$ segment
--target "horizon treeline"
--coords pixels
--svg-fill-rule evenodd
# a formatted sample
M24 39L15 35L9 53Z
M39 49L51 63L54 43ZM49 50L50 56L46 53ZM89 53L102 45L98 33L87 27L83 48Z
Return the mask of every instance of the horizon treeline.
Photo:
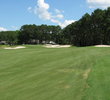
M87 13L83 16L82 17L79 21L76 21L76 22L69 25L64 29L63 28L63 33L67 38L68 36L68 42L69 40L70 44L72 44L76 46L85 46L100 45L110 45L110 7L104 10L100 9L96 9L91 15Z
M105 45L110 45L110 7L104 10L100 9L96 9L91 15L87 13L83 16L82 17L82 18L75 22L69 25L63 29L62 30L60 26L48 25L38 25L32 24L34 25L24 25L19 29L21 30L13 31L6 31L0 32L0 42L4 41L8 44L12 45L21 44L36 44L49 43L49 41L52 41L58 44L68 44L78 46L85 46L100 45L104 44Z
M4 42L2 43L7 42L5 43L10 45L23 44L41 44L50 43L48 42L52 41L56 43L60 43L61 39L60 41L61 36L60 38L61 31L61 27L60 26L48 25L39 25L39 26L34 24L32 25L24 25L19 29L21 30L13 31L4 31L0 32L0 39L1 43Z

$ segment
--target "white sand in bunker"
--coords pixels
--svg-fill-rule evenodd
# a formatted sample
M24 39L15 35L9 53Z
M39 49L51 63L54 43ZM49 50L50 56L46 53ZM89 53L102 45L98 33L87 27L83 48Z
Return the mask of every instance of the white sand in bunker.
M27 48L23 46L18 46L16 47L7 47L3 49L18 49Z
M48 45L44 45L44 47L49 48L67 48L72 46L70 45L56 45L46 44Z
M110 47L110 45L97 45L94 47Z

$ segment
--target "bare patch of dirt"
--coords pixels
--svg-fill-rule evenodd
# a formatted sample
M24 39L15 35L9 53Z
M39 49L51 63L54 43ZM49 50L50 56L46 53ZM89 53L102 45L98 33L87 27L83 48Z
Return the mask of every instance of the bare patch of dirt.
M90 68L86 70L83 75L83 78L86 79L88 78L89 74L91 71L91 69Z
M65 85L64 88L67 89L72 87L69 85Z

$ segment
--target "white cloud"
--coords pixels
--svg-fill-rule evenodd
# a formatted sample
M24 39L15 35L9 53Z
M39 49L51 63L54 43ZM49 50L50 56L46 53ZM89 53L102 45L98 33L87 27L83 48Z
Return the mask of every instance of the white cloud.
M63 28L70 24L75 22L75 20L65 20L64 22L59 25Z
M7 31L7 29L3 27L0 27L0 31Z
M26 9L30 12L32 12L32 7L29 7Z
M87 4L88 3L90 8L106 8L110 6L110 0L87 0Z
M56 15L56 18L63 19L65 17L61 14Z
M50 5L44 2L46 1L42 0L38 0L38 2L37 3L39 8L44 8L42 9L48 10L50 6L48 6Z
M12 29L16 30L20 29L16 26L11 26Z
M37 3L37 5L34 10L34 13L39 16L39 18L43 19L44 20L50 20L51 18L51 13L48 11L50 7L49 4L45 3L44 0L38 0Z
M39 16L39 18L43 19L44 20L50 20L51 18L51 13L50 13L45 9L35 7L34 12L35 14Z
M72 23L73 22L75 21L73 20L67 20L65 19L63 23L61 20L64 19L64 15L61 13L65 12L58 9L55 9L54 11L55 15L52 15L54 14L49 11L50 9L50 5L49 4L44 1L46 0L38 0L37 3L37 7L36 5L33 9L32 7L28 7L29 13L31 11L35 13L33 14L35 14L41 19L51 21L53 23L55 23L59 25L63 28Z
M60 20L51 19L51 22L55 23L61 26L61 28L64 28L70 24L75 22L77 20L65 20L64 22L58 21Z
M61 22L57 20L52 19L51 22L55 23L59 25L63 28L70 24L75 22L75 20L66 20L63 22Z
M59 25L62 23L58 20L52 19L51 18L51 22L55 23Z
M55 9L55 12L58 14L62 12L63 11L58 10L60 9Z

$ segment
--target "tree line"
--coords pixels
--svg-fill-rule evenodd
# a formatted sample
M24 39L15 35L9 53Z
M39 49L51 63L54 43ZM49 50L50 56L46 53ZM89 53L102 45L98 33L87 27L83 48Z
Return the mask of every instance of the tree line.
M1 44L3 41L3 44L5 40L6 44L12 45L21 44L35 44L50 43L48 42L52 41L56 43L60 43L60 41L59 36L61 32L61 28L60 26L48 25L39 25L39 26L34 24L32 25L24 25L19 29L21 30L15 31L6 31L0 32L0 38Z
M78 21L76 21L76 22L69 25L64 29L63 28L63 32L64 36L68 37L68 42L73 45L78 46L85 46L100 45L110 45L110 6L108 9L104 10L100 9L96 9L91 15L87 13Z
M103 44L110 45L110 7L104 10L100 9L97 9L91 14L86 13L82 18L75 22L69 25L63 29L62 30L60 26L48 25L34 25L36 24L30 25L24 25L19 29L21 30L14 31L10 31L0 32L0 43L4 42L4 41L8 44L12 45L19 44L37 44L48 43L51 41L52 41L58 44L68 44L78 46L85 46L98 45Z

